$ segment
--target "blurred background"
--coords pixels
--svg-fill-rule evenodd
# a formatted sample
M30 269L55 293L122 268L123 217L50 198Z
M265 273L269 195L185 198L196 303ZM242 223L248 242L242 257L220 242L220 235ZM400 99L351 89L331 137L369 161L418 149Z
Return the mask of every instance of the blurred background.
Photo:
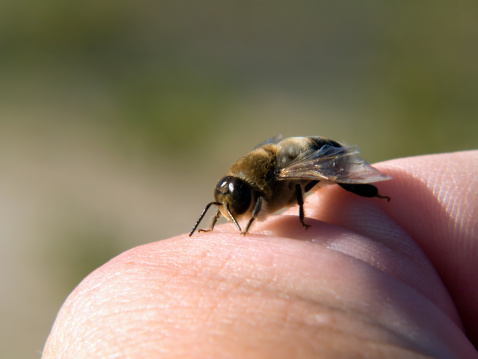
M116 255L132 247L189 231L206 203L211 200L214 185L233 161L270 136L320 135L360 147L365 159L374 162L404 156L477 148L478 123L478 1L445 2L401 2L251 1L110 1L1 1L0 6L0 166L1 314L0 357L5 358L39 357L57 311L66 297L84 276Z

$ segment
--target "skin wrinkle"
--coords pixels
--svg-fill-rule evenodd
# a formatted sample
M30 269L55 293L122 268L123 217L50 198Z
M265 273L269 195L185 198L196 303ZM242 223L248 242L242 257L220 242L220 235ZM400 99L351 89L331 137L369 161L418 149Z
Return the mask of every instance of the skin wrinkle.
M282 326L279 330L279 336L284 337L287 335L287 331L286 333L287 328L293 325L295 321L293 315L292 308L295 304L291 301L285 301L286 305L284 312L285 312Z
M443 177L447 176L451 183L446 186L440 186L438 181L433 184L432 189L442 207L448 214L451 219L455 218L455 220L449 220L447 231L452 234L462 232L460 231L464 226L464 217L459 221L459 212L460 204L453 195L453 189L459 190L457 183L456 175L453 170L448 168L448 165L444 165L444 167L439 169L437 175L437 179L439 180Z
M311 303L311 300L304 298L298 297L294 297L292 302L286 302L286 306L290 308L292 307L297 300L309 302ZM286 327L291 320L292 315L290 314L290 310L289 308L286 318L287 319L283 321L282 327L281 325L282 330L286 330ZM276 294L272 289L269 293L269 298L275 299L276 298ZM392 332L390 332L388 328L384 328L383 326L380 326L382 331L383 330L389 331L392 336ZM253 312L251 312L249 316L252 320L255 316ZM377 322L372 324L371 322L367 325L372 325L375 327L377 326ZM336 331L342 332L346 333L344 331L336 328L333 329ZM329 303L325 305L329 308L330 308L330 303ZM339 307L335 308L335 310L337 310L341 311ZM397 337L397 334L393 332L393 336ZM316 301L312 304L317 305ZM355 313L354 315L356 316L359 314ZM303 324L302 320L300 324ZM277 325L280 322L276 322ZM366 318L361 318L364 319Z
M403 336L395 332L375 321L374 321L358 312L352 312L344 310L338 306L333 306L329 303L324 304L319 302L319 306L326 308L328 312L327 315L328 318L326 322L317 323L300 320L300 326L305 324L316 328L318 332L325 329L337 332L363 340L369 340L370 331L380 331L382 336L393 337L396 341L400 341L404 343L410 344L409 340ZM369 336L360 335L363 331L351 332L348 330L343 330L349 326L343 325L343 320L351 322L353 321L350 317L360 317L361 326L366 327ZM331 322L330 317L340 317L340 321L334 320ZM290 305L295 307L301 303L300 301L299 304L295 303ZM316 308L318 303L314 303Z
M177 293L173 288L170 290L163 290L162 292L163 300L160 305L161 308L167 308L176 303L178 299ZM136 305L141 302L141 306L137 307L137 306L130 312L139 312L139 311L149 307L148 305L144 305L144 301L138 302L136 300ZM121 300L122 296L114 298L115 302L115 309L118 303L126 302L129 300L123 301ZM134 298L136 297L136 295L132 295L131 291L126 291L125 295ZM189 277L190 279L194 276L182 274L181 279L183 280ZM124 306L120 307L122 316L123 315L129 312L123 308ZM123 274L124 277L130 276L133 273L127 273L126 270ZM153 282L151 282L151 292L154 291ZM110 314L113 316L118 312L114 311ZM144 282L143 284L142 293L144 293ZM147 295L151 298L153 298L152 294ZM145 268L150 268L151 264L147 264L149 265ZM152 267L157 269L157 264ZM168 296L167 301L163 296ZM103 308L107 306L103 305L100 307ZM150 272L149 270L146 270L145 273ZM144 265L139 267L144 268ZM103 318L106 317L103 313ZM150 293L148 290L146 293ZM102 304L107 304L106 302ZM177 274L178 277L180 274ZM109 301L111 298L108 298ZM123 283L126 281L122 281Z
M222 284L225 283L225 279L227 279L227 285L230 286L232 281L234 286L227 289L228 293L235 291L239 291L242 287L246 287L250 286L254 287L263 286L267 287L273 280L273 275L271 275L269 280L265 282L263 280L258 282L249 276L245 277L235 270L234 269L240 267L235 263L231 263L234 257L232 253L228 253L230 254L225 257L221 257L221 262L219 267L215 267L212 274L206 273L207 278L214 282L218 284L216 288L223 287ZM227 273L230 269L231 267L235 273L234 280L231 281L231 278L226 275L221 275L221 271ZM259 266L258 268L254 268L254 272L258 272L262 270ZM252 257L250 261L254 262Z
M208 273L205 275L212 280L212 283L217 283L217 285L213 285L209 288L213 290L216 289L222 284L223 280L217 280L221 277L220 273L225 270L226 266L228 266L230 258L230 255L226 255L221 258L222 260L219 267L215 267L212 276ZM254 284L250 280L246 281L243 281L239 273L235 278L233 282L236 285L232 288L228 288L229 292L237 291L240 287L246 285L250 285ZM193 271L194 275L189 274L188 272L187 277L201 276L205 276L203 272L199 272ZM202 259L208 257L206 256L197 261L195 265L201 266ZM183 274L176 273L176 276L183 276L186 274L182 273ZM262 281L261 285L269 286L269 283L263 283ZM269 281L270 282L275 281L272 276ZM226 297L231 294L221 294ZM231 283L230 279L228 285L230 285ZM241 279L240 282L236 279ZM223 292L223 290L220 291Z
M456 322L459 323L459 321Z
M421 252L419 256L406 256L410 259L414 260L417 265L423 270L430 270L436 273L435 268L431 264L428 259L427 253ZM432 237L436 237L436 233L440 233L442 232L441 228L442 224L438 219L439 217L436 210L431 213L431 216L433 225L431 226L432 230ZM404 243L402 241L406 238L405 243L409 243L408 247L413 251L413 247L415 247L415 253L416 251L416 246L415 242L409 234L406 234L406 236L402 237L401 241L396 244L403 246ZM427 291L431 292L434 288L437 293L443 289L438 286L434 285L433 287L428 286ZM457 317L456 313L449 313L450 315L454 315L456 319ZM451 299L446 303L447 304L451 304ZM389 209L386 205L384 209ZM455 320L455 322L459 323L459 320ZM399 227L405 234L407 232L404 231ZM421 201L423 206L425 202ZM438 297L435 294L434 298ZM413 276L412 272L409 274ZM421 215L417 217L418 219ZM393 225L396 226L396 224Z
M274 282L274 278L272 276L265 282L262 283L263 287L267 289L271 286L270 284ZM234 295L234 289L229 288L229 292L227 293L226 298ZM276 293L273 289L270 293L271 297L275 296ZM246 281L248 282L242 283L243 284L249 286L252 284L250 281ZM309 300L305 297L301 297L299 298L291 298L294 299ZM215 270L219 269L220 270L224 268L224 266L219 266L221 267L215 267ZM337 295L333 295L335 301L338 300ZM231 283L231 278L228 278L228 283ZM195 272L196 274L201 275L203 275L198 272ZM233 280L232 283L237 283L236 280ZM216 278L217 280L217 276L213 276L212 279ZM242 284L240 282L239 286L234 287L237 288ZM329 307L332 304L328 303ZM255 285L253 285L254 289Z
M326 304L329 306L334 304L328 303ZM328 288L329 290L331 289L329 288ZM337 300L337 298L334 299ZM356 312L355 314L357 314ZM377 324L377 323L376 322L376 324Z
M286 310L287 314L286 319L284 322L283 331L287 330L286 325L295 325L300 328L305 324L316 328L315 335L320 335L323 330L325 329L329 331L331 330L337 333L345 334L349 337L365 340L368 340L362 336L358 334L352 333L343 329L344 326L340 326L335 323L335 325L330 325L330 318L326 323L322 322L321 325L316 325L320 323L313 323L301 320L297 321L292 313L293 310L291 308L298 306L298 303L294 303L290 302ZM340 311L343 316L344 312L339 310L336 307L335 311ZM371 323L367 323L368 327L367 329L370 330ZM333 314L329 313L328 315L329 319ZM389 332L390 335L397 336L393 333ZM331 307L328 307L329 312Z
M446 194L441 202L445 204L444 208L446 211L454 221L450 221L449 233L464 233L464 236L470 238L474 238L473 233L469 233L466 223L478 219L477 210L471 205L478 200L478 196L475 191L472 191L472 188L476 188L478 181L473 181L468 188L464 189L456 185L456 174L451 173L450 178L453 182L453 186L449 186L449 188L453 188L458 191L462 192L466 189L467 194L464 198L464 206L459 202L461 202L458 196L453 196L453 191L447 188ZM462 207L468 208L472 207L470 211L464 211ZM465 250L467 242L466 240L463 244L465 245ZM463 252L466 253L466 250Z
M435 282L422 281L420 276L415 276L416 270L428 272L438 278L435 271L423 254L404 231L398 228L398 232L402 237L398 236L393 242L386 238L370 239L368 233L364 236L351 232L357 227L348 225L348 233L341 227L336 227L335 224L341 225L343 220L350 222L351 214L347 212L346 214L342 208L337 208L332 204L327 203L323 206L320 202L321 196L312 197L312 207L326 207L328 212L341 212L343 216L332 216L324 219L330 223L308 220L313 226L307 231L300 231L300 236L295 235L296 240L298 238L324 245L333 250L349 255L354 258L358 258L365 262L385 271L389 274L421 291L435 303L440 298L442 308L454 308L450 298L443 302L444 286L436 286ZM324 238L323 231L333 229L332 241L317 240L313 238ZM381 265L378 266L371 261L371 253L381 253L380 260ZM456 312L448 310L448 312L459 326L460 321ZM298 223L296 217L292 216L286 219L291 222L291 226ZM356 197L338 189L340 195ZM284 236L288 233L279 230L277 234ZM322 213L318 212L310 215L321 217ZM407 257L407 266L403 261L403 257ZM409 244L403 245L404 237ZM414 263L415 267L411 267L409 263ZM274 222L271 227L278 227ZM385 257L383 250L388 253ZM360 232L365 231L359 227ZM360 197L356 203L360 203ZM372 218L378 218L375 214ZM402 250L404 246L408 250ZM282 217L277 220L282 221ZM391 227L399 228L395 225Z
M331 289L327 286L325 286L325 290L326 288L329 292ZM334 295L334 300L337 301L338 299L336 295ZM327 303L327 305L331 306L332 305L333 307L333 304L331 303ZM306 299L302 297L301 297L301 299ZM357 259L352 259L355 260Z
M210 325L214 325L218 319L217 317L221 318L218 314L224 307L228 307L231 303L230 298L235 295L236 292L244 292L239 289L245 287L246 281L234 281L232 288L227 287L232 285L230 281L227 285L224 285L226 279L221 279L215 284L209 286L210 291L204 291L200 299L202 299L207 302L209 300L213 299L213 304L203 308L207 308L208 312L204 319L204 323L209 323ZM223 317L222 320L225 324L229 321L229 322L233 322L227 317ZM221 301L215 298L218 298L217 294L220 294ZM214 296L211 296L212 293L218 293Z

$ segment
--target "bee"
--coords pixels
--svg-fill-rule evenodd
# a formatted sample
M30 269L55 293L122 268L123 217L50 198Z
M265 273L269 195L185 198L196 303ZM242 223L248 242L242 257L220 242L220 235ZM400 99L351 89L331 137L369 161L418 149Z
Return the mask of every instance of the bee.
M357 146L346 146L332 140L317 136L311 137L292 137L284 139L279 135L260 144L233 164L226 175L219 180L214 190L214 201L208 203L190 232L189 237L193 234L211 206L217 206L217 211L209 227L198 231L203 232L212 231L220 215L233 222L242 235L246 235L255 220L263 220L268 215L285 207L299 205L299 221L306 230L311 226L304 222L304 194L329 184L337 184L345 190L364 197L377 197L390 201L390 197L380 195L377 188L370 183L391 180L390 176L381 173L362 158ZM245 218L249 220L243 231L238 221Z

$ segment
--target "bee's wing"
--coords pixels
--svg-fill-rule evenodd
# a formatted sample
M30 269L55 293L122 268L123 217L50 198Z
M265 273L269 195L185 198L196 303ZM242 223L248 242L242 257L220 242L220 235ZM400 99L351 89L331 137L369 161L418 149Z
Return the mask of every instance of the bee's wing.
M283 137L280 133L279 135L277 135L268 139L254 147L254 149L258 148L264 145L270 144L274 144L279 142L282 141Z
M279 171L279 179L312 180L325 180L339 183L362 184L378 182L391 179L391 177L383 174L373 167L366 161L360 157L360 152L356 146L335 147L330 145L324 145L318 150L300 156L292 161Z

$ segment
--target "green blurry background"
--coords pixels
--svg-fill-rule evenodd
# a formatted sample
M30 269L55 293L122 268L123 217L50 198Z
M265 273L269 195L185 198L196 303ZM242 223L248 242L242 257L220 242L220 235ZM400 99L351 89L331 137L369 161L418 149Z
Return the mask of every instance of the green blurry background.
M96 1L24 0L0 2L0 163L1 315L0 356L4 358L39 357L56 312L68 294L84 276L117 254L132 247L188 231L211 196L216 181L236 158L272 135L321 135L360 147L365 158L372 162L403 156L476 148L478 127L478 1L443 2L267 1Z

